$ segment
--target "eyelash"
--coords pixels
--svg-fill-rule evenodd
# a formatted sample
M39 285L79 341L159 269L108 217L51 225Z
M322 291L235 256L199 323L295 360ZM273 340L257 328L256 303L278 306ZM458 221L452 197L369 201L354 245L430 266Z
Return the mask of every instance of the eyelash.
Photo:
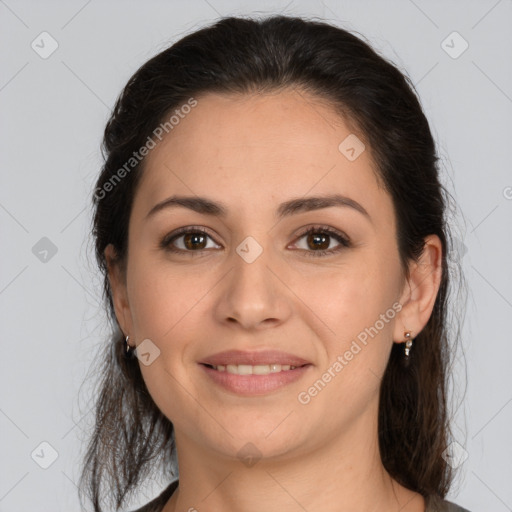
M333 249L320 250L316 251L303 249L298 249L304 252L307 257L317 257L328 256L339 252L345 248L351 247L350 239L339 232L327 226L312 226L298 235L297 240L312 233L325 234L335 239L340 244L337 248ZM208 231L201 227L196 227L190 226L181 228L170 234L165 236L160 243L160 248L173 253L187 253L192 254L197 253L199 254L207 249L202 249L193 251L180 249L173 247L172 243L181 236L187 234L202 234L214 240L208 232Z

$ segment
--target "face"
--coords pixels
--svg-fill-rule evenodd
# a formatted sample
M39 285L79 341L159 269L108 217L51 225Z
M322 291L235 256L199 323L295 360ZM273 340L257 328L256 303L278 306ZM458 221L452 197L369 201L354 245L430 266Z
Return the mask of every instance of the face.
M393 341L403 341L403 323L399 321L403 284L396 240L396 228L391 198L377 183L369 147L362 151L348 125L326 105L305 93L289 90L269 95L236 97L210 94L197 98L198 103L147 156L144 172L134 200L129 227L128 257L125 278L112 281L117 317L123 329L138 346L145 339L149 365L139 361L144 380L157 406L173 422L177 435L220 456L233 457L250 441L263 457L288 456L312 450L342 434L363 417L376 418L380 380L385 369ZM230 350L249 352L280 351L309 363L305 367L263 375L239 376L220 372L200 364L211 360L211 355ZM224 214L189 204L160 204L172 196L201 197L222 207ZM305 199L343 196L346 204L308 203ZM295 372L293 378L283 374Z

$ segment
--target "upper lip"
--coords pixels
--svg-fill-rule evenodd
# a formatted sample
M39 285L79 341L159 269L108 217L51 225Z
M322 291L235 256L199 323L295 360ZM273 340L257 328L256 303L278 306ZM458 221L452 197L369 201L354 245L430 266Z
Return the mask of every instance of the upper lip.
M294 355L280 351L273 350L257 351L259 352L251 351L231 350L218 353L205 357L200 363L214 366L231 364L234 365L268 365L274 363L283 365L298 366L302 366L311 363L304 359Z

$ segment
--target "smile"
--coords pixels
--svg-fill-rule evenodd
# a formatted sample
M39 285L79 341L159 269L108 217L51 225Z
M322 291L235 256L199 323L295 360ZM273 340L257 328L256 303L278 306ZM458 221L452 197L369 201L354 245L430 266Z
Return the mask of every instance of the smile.
M270 373L277 373L283 371L288 371L297 368L296 366L288 365L283 365L275 363L274 364L264 365L248 365L244 364L236 365L232 364L226 365L209 365L217 371L241 375L266 375Z
M199 365L209 378L209 381L223 389L237 395L248 396L265 395L282 388L300 379L313 368L313 364L305 364L301 366L284 365L278 364L256 365L236 365L232 364L226 365L212 365L203 363Z

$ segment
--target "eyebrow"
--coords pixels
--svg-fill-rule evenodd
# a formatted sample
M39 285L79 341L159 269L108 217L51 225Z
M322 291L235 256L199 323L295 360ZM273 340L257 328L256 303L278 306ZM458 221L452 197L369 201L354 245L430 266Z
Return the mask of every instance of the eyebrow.
M372 223L372 219L366 209L358 202L348 197L338 194L313 197L305 197L289 200L280 204L276 211L276 216L280 219L294 214L316 210L335 206L342 207L349 207L361 213ZM198 213L222 218L226 218L228 214L228 208L222 203L211 200L204 197L194 196L184 196L174 195L156 204L148 213L146 219L165 209L176 207L185 207Z

